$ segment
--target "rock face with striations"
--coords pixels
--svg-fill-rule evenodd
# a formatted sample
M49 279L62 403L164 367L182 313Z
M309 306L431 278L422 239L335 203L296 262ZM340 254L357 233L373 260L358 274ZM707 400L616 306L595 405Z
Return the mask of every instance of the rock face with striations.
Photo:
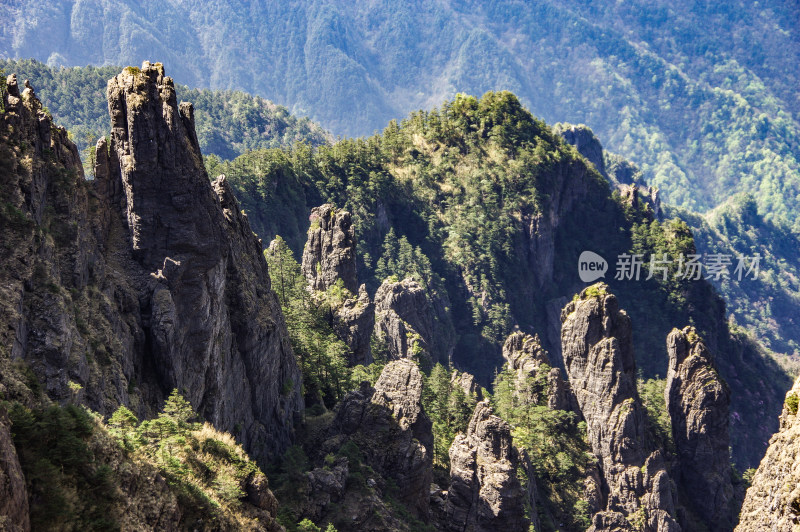
M373 389L365 384L360 390L348 393L336 408L336 415L329 431L328 439L323 445L323 450L334 452L344 443L343 438L349 438L357 444L365 458L365 462L383 478L394 480L398 489L398 498L418 517L427 519L430 511L430 487L432 480L432 462L433 444L432 423L423 410L422 399L423 377L416 364L410 360L404 359L391 362L385 366Z
M647 531L675 531L681 528L674 519L675 509L669 485L669 479L659 452L650 454L646 446L644 411L637 394L631 323L625 312L619 309L616 297L606 292L606 286L600 283L584 290L577 299L567 304L562 313L562 351L570 384L586 424L592 451L599 461L605 511L594 514L593 530L605 530L622 517L632 517L637 513L643 516Z
M257 458L269 449L280 450L290 442L293 415L300 407L300 376L288 339L279 304L272 288L260 246L223 175L212 184L205 171L195 131L192 104L177 104L173 83L160 64L145 63L140 71L128 68L108 83L108 95L112 126L110 149L112 159L120 163L98 174L109 174L111 182L121 179L133 257L150 276L143 288L145 325L156 370L164 388L184 390L194 407L218 428L232 431L236 424L243 426L242 442Z
M697 516L704 521L710 530L731 530L733 526L733 507L734 492L731 482L731 472L729 456L729 417L730 395L728 388L715 369L712 356L693 327L687 327L682 330L674 329L667 338L669 364L665 393L666 405L671 418L673 439L677 450L679 475L676 481L680 490L693 507Z
M766 530L778 532L795 532L800 529L800 415L797 410L800 396L800 378L797 378L793 387L787 394L780 420L780 429L770 440L768 449L757 470L747 491L741 511L736 532L746 532L758 530Z
M516 449L512 445L511 428L505 421L494 415L487 400L477 404L465 434L457 435L449 451L451 466L450 476L451 480L447 495L445 506L449 530L456 532L473 532L505 530L527 530L530 524L525 515L524 507L527 494L522 488L517 475L519 460Z
M563 380L560 368L552 367L547 353L542 347L538 336L533 336L517 331L508 336L504 344L502 351L503 358L507 361L509 368L516 373L517 383L517 389L525 389L530 379L537 379L542 371L544 366L548 368L546 375L541 375L546 383L545 389L540 392L531 390L532 395L524 399L539 404L545 403L549 408L557 410L574 410L572 393L567 382ZM537 396L541 393L542 397Z
M378 337L386 340L390 358L395 359L411 357L432 362L447 363L455 341L452 326L448 318L431 299L428 292L421 284L409 277L401 281L385 280L376 293L375 298L375 311L376 315L375 332Z
M79 400L105 416L124 403L142 419L159 411L167 394L175 387L185 394L199 414L222 430L232 432L254 458L261 459L281 453L292 441L294 417L301 407L300 376L259 243L223 177L211 183L205 171L197 141L191 104L177 104L172 81L160 65L145 62L141 69L127 68L109 82L107 95L112 128L110 141L99 141L95 181L85 181L75 146L52 124L30 88L20 95L16 83L10 84L2 120L11 126L15 137L1 146L29 146L27 155L12 149L6 155L17 167L2 176L13 193L8 199L23 213L17 228L5 235L14 248L2 261L10 266L0 273L0 305L12 305L9 314L3 308L0 338L12 351L0 353L1 385L11 398L25 400L25 391L5 365L9 356L28 365L52 400ZM36 227L53 236L38 239ZM29 154L32 160L27 170L21 163Z
M359 286L357 282L356 257L356 241L350 212L336 209L332 204L326 204L312 209L310 217L311 224L303 254L301 267L312 293L323 293L336 286L339 280L345 296L331 308L332 316L332 325L337 334L350 348L350 366L372 363L370 340L374 324L374 307L367 294L365 285Z

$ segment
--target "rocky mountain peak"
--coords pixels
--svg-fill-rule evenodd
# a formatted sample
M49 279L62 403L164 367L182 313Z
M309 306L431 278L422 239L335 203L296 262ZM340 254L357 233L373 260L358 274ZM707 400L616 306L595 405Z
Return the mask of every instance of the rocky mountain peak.
M631 322L626 313L620 309L616 297L609 293L606 285L599 283L586 288L562 310L562 351L569 381L584 419L593 453L599 461L605 510L594 515L592 530L615 529L617 522L624 523L620 516L629 517L638 512L644 516L647 530L681 530L674 518L675 508L669 485L669 478L658 455L649 453L645 431L645 414L637 393Z
M333 286L340 278L344 288L355 294L358 290L356 270L356 243L352 219L349 212L337 209L330 203L311 209L310 219L311 225L308 231L308 239L303 253L302 270L313 290L324 291Z

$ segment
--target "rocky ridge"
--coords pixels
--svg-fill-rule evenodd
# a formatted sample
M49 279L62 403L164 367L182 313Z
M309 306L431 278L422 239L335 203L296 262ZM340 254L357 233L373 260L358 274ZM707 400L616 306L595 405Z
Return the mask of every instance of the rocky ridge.
M11 78L2 119L9 129L3 144L13 168L3 174L4 199L21 213L3 251L2 304L11 310L3 313L3 344L12 347L0 357L7 397L30 403L31 393L19 376L31 371L51 400L79 400L101 414L109 414L121 404L129 405L140 418L153 416L171 388L181 389L197 411L219 429L234 433L257 460L280 453L292 440L294 415L301 407L300 376L259 244L223 177L212 184L205 172L195 133L191 104L177 104L172 81L160 65L145 62L141 69L129 67L109 82L108 96L112 127L111 139L98 142L97 179L85 182L77 152L64 131L53 125L30 87L20 93L15 79ZM5 370L13 359L17 370Z

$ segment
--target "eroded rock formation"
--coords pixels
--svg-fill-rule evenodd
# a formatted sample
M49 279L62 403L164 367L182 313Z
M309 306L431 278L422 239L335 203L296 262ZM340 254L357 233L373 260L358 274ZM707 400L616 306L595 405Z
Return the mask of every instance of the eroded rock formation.
M552 367L547 353L541 345L538 336L532 336L518 331L511 334L505 341L502 352L503 358L507 361L509 368L516 373L517 389L529 389L532 394L524 399L536 403L545 402L550 409L569 410L573 409L573 399L569 386L562 377L560 368ZM536 390L530 389L530 382L542 380L545 388L541 390L543 397L539 397ZM546 368L546 374L539 375Z
M1 324L3 345L12 346L9 355L30 367L52 400L78 399L102 414L110 414L119 404L127 404L142 418L159 410L165 396L175 387L184 393L198 412L220 429L233 432L255 459L279 454L292 440L293 418L301 406L299 373L259 244L223 176L212 184L205 172L197 141L191 104L177 103L173 84L160 64L144 63L141 69L127 67L107 85L112 128L110 141L99 141L95 181L85 182L77 151L63 130L53 125L30 88L20 94L16 83L10 84L3 121L12 128L7 161L17 166L3 177L12 192L10 199L23 214L18 228L7 236L12 255L3 261L11 266L0 274L1 304L11 306ZM14 371L3 372L10 398L24 398L25 392L13 378ZM29 155L32 161L28 167L20 163ZM53 236L41 239L39 229Z
M397 486L398 499L417 516L426 519L429 514L430 487L432 480L432 463L433 443L432 424L422 408L422 375L415 363L407 359L393 361L386 365L374 387L364 386L358 390L350 393L336 406L336 416L331 426L329 436L322 446L325 452L336 451L348 438L356 443L363 454L366 462L380 477L394 481Z
M647 531L681 530L674 518L675 512L668 476L659 453L650 454L645 433L645 415L637 394L631 323L625 312L619 309L616 297L606 292L607 287L602 283L586 288L577 299L567 304L562 313L562 351L570 384L586 424L592 451L599 461L605 511L594 514L593 530L613 529L620 520L616 513L633 520L639 518Z
M796 532L800 527L800 415L798 415L798 400L800 396L800 378L797 378L793 387L787 394L780 420L780 429L770 440L768 449L753 478L744 500L736 532L746 532L758 530L766 530L778 532Z
M390 358L395 359L410 357L429 362L447 363L454 344L454 333L448 317L431 300L429 292L418 282L409 277L401 281L385 280L376 293L375 298L376 319L375 328L376 335L386 341Z
M710 530L731 530L733 526L733 507L734 492L731 482L729 424L730 391L715 369L712 356L693 327L687 327L682 330L674 329L667 338L669 361L665 394L666 403L671 419L673 437L677 451L679 476L676 481L680 490L694 509L697 516L704 521Z
M524 506L528 493L521 487L517 474L519 459L516 449L512 446L511 428L505 421L494 415L487 400L477 404L465 434L457 435L449 451L451 466L451 480L446 499L445 506L449 530L463 532L527 530L530 524L525 517Z
M356 259L356 243L351 215L346 211L337 209L330 203L312 209L310 217L311 225L308 231L308 238L303 253L301 269L309 284L309 289L321 299L323 294L329 291L336 292L336 297L326 298L332 314L332 325L337 334L351 349L349 365L368 364L372 362L370 343L375 318L374 306L370 300L364 285L359 286L357 282Z

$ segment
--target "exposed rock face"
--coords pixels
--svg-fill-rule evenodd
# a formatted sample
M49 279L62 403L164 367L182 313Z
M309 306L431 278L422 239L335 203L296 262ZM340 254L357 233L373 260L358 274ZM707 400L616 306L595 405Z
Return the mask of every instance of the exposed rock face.
M331 203L312 209L310 216L311 226L308 231L308 239L303 253L302 270L312 290L324 291L335 285L337 280L341 279L346 289L355 294L358 289L356 270L356 242L350 212L336 209Z
M428 359L432 362L447 363L454 344L454 337L452 326L447 319L438 312L424 287L410 277L398 282L386 279L375 294L376 319L375 333L386 340L390 358L397 359L406 357Z
M734 499L729 458L729 416L730 394L728 388L715 369L712 356L693 327L687 327L682 330L674 329L667 338L669 364L665 393L666 405L671 418L673 438L676 446L679 460L679 475L676 480L680 490L696 511L697 516L705 521L710 530L731 530L733 526L732 504Z
M770 440L768 449L753 478L744 500L736 532L747 532L757 530L766 530L780 532L795 532L800 529L800 415L798 415L798 398L800 398L800 378L797 378L793 387L787 394L780 420L780 429Z
M336 286L337 280L341 280L341 285L346 291L341 304L332 305L332 325L337 334L351 349L349 365L368 364L372 362L370 339L374 324L374 307L363 284L359 287L357 283L356 258L356 242L350 212L336 209L332 204L326 204L319 207L313 208L310 216L311 224L303 254L301 268L312 292L324 292Z
M18 459L15 447L10 432L10 424L4 409L0 408L0 530L11 532L25 532L30 530L30 521L28 497L24 475Z
M457 370L453 370L451 374L451 384L460 387L466 396L473 397L478 401L482 401L483 397L482 390L473 375L467 372L460 372Z
M385 479L392 479L397 485L399 499L417 516L427 519L429 512L429 492L432 479L432 461L433 445L432 424L422 408L422 375L415 363L406 359L391 362L384 368L373 389L367 386L346 395L336 408L336 414L328 440L322 445L325 451L334 451L344 443L343 435L355 441L365 457L366 463Z
M244 425L243 444L257 457L270 449L276 451L289 444L293 415L300 405L300 374L293 356L277 298L271 290L267 267L260 246L223 175L212 184L208 181L194 128L192 104L177 105L172 79L164 75L163 66L145 63L140 73L128 68L108 83L108 95L112 126L110 149L119 165L133 256L152 277L149 305L149 343L163 386L185 390L192 404L215 426L232 432L234 424Z
M661 200L658 188L644 185L630 184L624 184L617 186L623 201L638 210L643 205L649 208L650 214L650 219L663 220L663 212L661 206Z
M3 345L12 346L10 356L29 365L53 400L75 399L69 383L82 385L78 399L105 415L121 404L129 405L141 418L153 415L173 387L182 391L201 415L222 430L234 432L253 457L261 458L281 452L291 442L293 415L301 408L300 377L277 299L272 291L261 249L223 176L212 185L205 172L196 137L191 104L177 104L172 82L160 64L145 63L141 69L127 68L108 83L108 96L112 125L111 142L99 142L95 182L85 182L77 152L64 131L53 126L30 89L20 96L16 84L10 88L2 120L13 127L15 137L6 146L31 146L30 171L18 165L10 174L13 200L26 219L8 240L14 243L13 257L2 258L11 267L0 275L0 301L12 309L0 322ZM9 371L3 385L13 398L24 399L26 393ZM35 236L35 225L55 236L42 240ZM20 162L25 156L10 150L9 158Z
M557 124L554 128L555 132L560 135L569 144L573 145L581 155L583 155L603 176L607 176L604 159L603 149L601 144L590 128L584 125Z
M524 515L524 504L527 493L523 490L517 477L518 455L512 444L511 429L507 423L493 414L487 400L477 404L466 433L457 435L449 451L451 466L451 482L447 495L445 507L450 530L461 532L469 531L528 530L529 523Z
M567 304L562 314L562 351L570 384L586 423L591 447L600 464L606 511L594 515L593 526L595 530L613 529L609 523L620 521L613 513L619 513L626 517L641 515L647 530L681 530L672 517L675 513L674 502L669 487L669 479L658 452L650 455L646 446L645 427L645 415L637 394L631 324L628 316L619 308L615 296L606 293L606 286L601 283L585 289L578 299Z
M345 299L340 307L333 309L333 327L338 336L349 346L351 351L348 365L354 366L359 364L368 365L374 360L371 351L370 340L374 326L375 318L374 305L367 294L366 287L362 284L359 288L357 297Z
M532 396L524 398L535 403L545 402L550 409L569 410L573 409L573 400L569 385L562 379L560 368L552 367L547 353L541 346L538 336L532 336L518 331L511 334L505 341L502 352L503 358L507 361L509 368L516 372L518 384L517 389L526 389L529 379L538 377L544 364L547 368L547 374L543 377L546 382L546 388L543 392L545 397ZM535 390L531 390L535 394Z

